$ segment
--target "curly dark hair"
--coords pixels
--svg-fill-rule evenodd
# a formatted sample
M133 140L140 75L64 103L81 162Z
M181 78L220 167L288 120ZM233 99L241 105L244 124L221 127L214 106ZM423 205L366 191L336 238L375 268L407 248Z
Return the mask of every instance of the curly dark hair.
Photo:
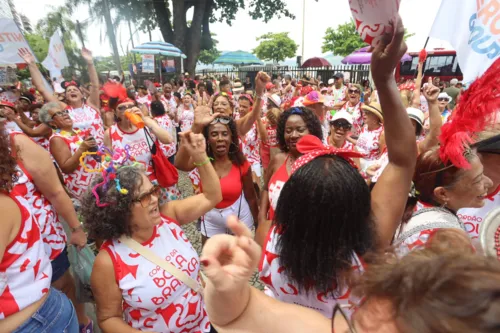
M240 166L246 161L246 159L242 152L240 148L239 141L239 137L237 133L236 123L233 118L227 117L222 118L228 118L229 122L226 126L231 132L231 144L229 153L229 157L233 164ZM207 146L207 153L208 157L213 159L214 155L210 147L209 142L209 131L211 124L203 128L203 134L205 138ZM234 152L231 152L231 147L238 147L236 148L232 148Z
M14 183L18 180L17 168L17 163L16 158L12 157L11 149L16 149L17 153L17 147L10 147L10 138L7 132L3 128L0 131L0 191L4 191L9 192L12 188Z
M277 138L280 149L284 152L288 152L289 150L285 141L285 135L284 137L286 123L288 119L292 114L300 116L306 124L309 134L313 135L317 137L321 140L323 140L323 132L321 124L319 120L312 110L305 107L294 107L284 111L279 117L277 124Z
M295 282L301 291L313 291L331 293L336 285L343 285L351 267L354 253L362 257L374 244L374 230L370 208L371 200L369 188L358 171L342 158L334 155L326 155L315 159L301 167L291 176L282 189L277 205L274 221L280 232L277 248L279 255L279 262L289 280Z
M100 186L95 190L99 196L101 203L112 203L105 207L97 207L96 198L90 190L85 194L82 203L81 213L83 218L83 222L89 233L89 237L95 239L102 239L106 240L119 238L123 235L131 236L132 232L130 220L131 218L131 206L135 197L143 183L142 179L143 171L138 167L128 166L117 169L116 178L119 179L121 187L128 190L128 194L125 195L118 192L114 181L109 182L104 186ZM92 188L103 181L102 175L98 175L90 187Z

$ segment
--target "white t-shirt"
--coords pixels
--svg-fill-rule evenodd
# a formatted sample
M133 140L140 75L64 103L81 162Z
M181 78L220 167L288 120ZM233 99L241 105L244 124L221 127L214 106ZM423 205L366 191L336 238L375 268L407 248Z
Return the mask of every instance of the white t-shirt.
M491 199L485 199L485 203L483 207L479 208L465 208L458 210L457 214L458 216L464 224L467 231L472 240L478 237L480 225L490 211L494 210L496 208L500 207L500 193L498 193Z

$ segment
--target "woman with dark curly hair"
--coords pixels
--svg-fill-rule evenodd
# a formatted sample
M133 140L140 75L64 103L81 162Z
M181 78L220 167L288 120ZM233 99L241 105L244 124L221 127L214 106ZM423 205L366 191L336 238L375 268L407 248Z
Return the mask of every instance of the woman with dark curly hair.
M133 332L144 331L167 332L210 332L210 326L201 295L190 288L186 280L199 285L200 262L198 256L180 226L197 219L215 206L222 198L217 175L205 151L206 143L202 134L181 133L181 149L189 154L197 167L204 185L203 193L181 200L175 200L163 205L159 205L160 188L152 184L142 167L131 165L107 167L104 176L98 176L93 189L87 193L82 208L82 215L90 236L106 240L96 258L91 277L91 284L97 306L97 314L100 328L105 332ZM125 239L138 243L165 261L167 265L174 265L185 274L185 280L175 277L126 245ZM113 163L121 163L113 157Z
M278 200L281 190L288 179L291 171L291 167L297 158L302 155L296 148L296 144L300 138L307 134L311 134L323 141L323 130L320 122L311 109L303 107L294 107L283 112L278 119L277 128L277 138L278 144L282 152L273 157L264 176L264 186L262 190L260 200L259 227L256 233L256 240L259 244L263 244L270 228Z
M201 226L202 242L213 236L226 233L225 221L229 215L237 215L241 221L251 228L257 223L258 211L257 196L253 184L251 167L241 151L235 121L228 117L216 117L204 128L203 133L207 142L207 154L210 158L220 180L220 184L223 200L202 217ZM193 166L194 164L185 153L180 150L175 160L177 164L181 164L186 171L191 171L194 167L188 168L189 165Z

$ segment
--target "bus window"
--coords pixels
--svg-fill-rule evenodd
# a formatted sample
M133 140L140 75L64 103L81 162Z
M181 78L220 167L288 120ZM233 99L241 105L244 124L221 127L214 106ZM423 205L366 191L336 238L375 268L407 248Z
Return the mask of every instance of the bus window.
M458 57L455 57L455 59L453 65L453 71L454 75L459 76L463 76L463 74L458 63Z
M442 55L436 56L432 55L427 58L425 68L425 72L424 70L425 75L454 75L454 64L455 56L451 55Z
M406 61L400 64L400 75L406 76L409 75L414 76L416 73L417 67L419 60L418 56L412 58L412 61Z

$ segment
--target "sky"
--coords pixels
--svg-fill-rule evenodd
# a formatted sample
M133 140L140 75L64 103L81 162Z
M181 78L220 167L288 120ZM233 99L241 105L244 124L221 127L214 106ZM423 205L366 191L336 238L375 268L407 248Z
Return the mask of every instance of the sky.
M287 18L274 18L267 23L252 20L244 9L239 11L231 27L224 23L217 23L211 24L211 32L215 33L219 42L218 49L224 51L232 51L239 50L250 51L258 45L256 38L269 32L289 32L289 36L299 45L297 56L302 53L302 35L303 1L299 0L286 0L288 8L296 16L295 20ZM335 27L350 20L351 16L348 0L306 0L305 13L305 30L304 55L305 59L316 56L320 56L324 33L328 27ZM417 34L407 41L410 51L419 51L424 45L442 0L401 0L400 12L405 26L409 32ZM52 6L64 5L65 0L14 0L18 12L24 13L31 21L33 25L50 11ZM108 41L100 41L100 35L105 33L105 27L94 22L87 31L86 46L97 56L107 56L111 54L111 48ZM118 47L120 51L127 49L127 45L131 48L130 38L127 25L123 24L117 30ZM89 17L87 7L80 7L75 10L73 18L82 21ZM450 48L449 44L431 38L427 48L441 47ZM134 42L138 44L149 41L148 34L138 33L134 35ZM152 40L163 40L159 29L152 32ZM188 20L192 15L192 11L188 11L187 16Z

